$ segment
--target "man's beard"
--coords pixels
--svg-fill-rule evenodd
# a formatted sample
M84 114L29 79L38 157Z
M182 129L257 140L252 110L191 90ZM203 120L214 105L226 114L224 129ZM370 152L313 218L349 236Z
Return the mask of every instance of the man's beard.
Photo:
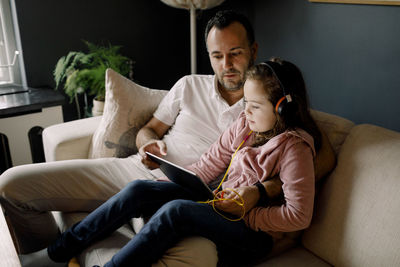
M218 77L219 83L228 91L236 91L242 89L246 79L246 75L247 69L251 67L254 63L255 62L251 59L247 68L243 75L243 76L239 81L235 82L229 82L225 83L223 79L224 75L229 74L237 74L241 75L240 71L236 70L237 69L232 69L221 74L221 77Z
M223 79L223 77L226 73L224 73L223 75L222 73L222 77L221 77L218 79L220 84L228 91L235 91L240 90L243 86L245 79L243 78L236 82L225 82ZM235 72L229 71L231 72L226 72L229 73L239 73L240 75L240 72L236 71Z

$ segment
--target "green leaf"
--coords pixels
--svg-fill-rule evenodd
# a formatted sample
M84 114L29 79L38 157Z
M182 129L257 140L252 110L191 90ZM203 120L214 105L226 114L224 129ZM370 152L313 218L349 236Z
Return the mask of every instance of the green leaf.
M57 63L53 73L56 84L56 89L63 85L64 92L70 97L71 103L76 94L85 93L96 96L97 99L104 99L105 95L105 72L107 68L111 68L115 71L126 77L131 76L133 61L129 58L121 55L119 51L122 46L118 46L109 44L106 46L98 46L87 41L84 41L88 48L88 53L71 51L67 55L60 58Z

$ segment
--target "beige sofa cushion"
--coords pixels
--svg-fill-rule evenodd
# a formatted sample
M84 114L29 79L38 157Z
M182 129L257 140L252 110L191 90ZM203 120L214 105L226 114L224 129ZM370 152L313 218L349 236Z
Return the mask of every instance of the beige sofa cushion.
M46 162L55 161L74 159L84 159L88 158L89 148L91 144L92 136L99 124L101 117L92 117L88 118L53 125L45 128L43 132L43 145Z
M106 74L106 91L104 112L100 124L93 135L92 144L89 151L89 158L116 157L127 157L137 152L136 143L136 136L138 131L152 116L159 103L168 91L151 89L139 85L119 74L111 69L107 69Z
M326 133L336 155L339 153L340 148L351 129L355 124L351 121L342 117L320 111L314 110L309 111L319 127Z
M305 231L302 241L304 246L312 252L335 266L400 266L400 179L400 133L370 125L358 125L353 128L344 143L339 154L337 167L326 181L317 197L315 215L309 229Z
M271 258L266 261L253 267L327 267L331 266L330 264L312 254L311 252L300 246L298 246L286 251L282 253L277 256Z

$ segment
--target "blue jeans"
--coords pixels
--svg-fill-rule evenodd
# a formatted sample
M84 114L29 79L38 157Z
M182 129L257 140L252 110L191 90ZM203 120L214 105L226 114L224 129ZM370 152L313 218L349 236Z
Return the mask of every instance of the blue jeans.
M85 218L62 234L48 249L49 255L54 261L62 262L67 261L87 247L95 241L103 238L110 234L134 217L152 216L139 233L122 248L105 266L149 266L162 257L166 250L174 246L178 241L187 236L203 236L213 241L218 248L219 258L236 264L240 264L265 257L272 247L272 239L267 233L254 231L247 227L243 221L233 222L227 220L216 213L210 205L197 203L190 192L175 183L143 180L137 180L132 182Z

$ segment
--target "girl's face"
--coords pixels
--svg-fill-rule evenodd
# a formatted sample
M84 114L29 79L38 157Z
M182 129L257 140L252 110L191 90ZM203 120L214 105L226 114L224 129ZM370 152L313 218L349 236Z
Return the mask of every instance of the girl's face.
M277 119L274 111L274 107L268 99L268 95L263 88L262 82L255 80L246 80L244 87L245 113L247 119L249 123L250 129L256 132L264 132L272 129L275 125Z

